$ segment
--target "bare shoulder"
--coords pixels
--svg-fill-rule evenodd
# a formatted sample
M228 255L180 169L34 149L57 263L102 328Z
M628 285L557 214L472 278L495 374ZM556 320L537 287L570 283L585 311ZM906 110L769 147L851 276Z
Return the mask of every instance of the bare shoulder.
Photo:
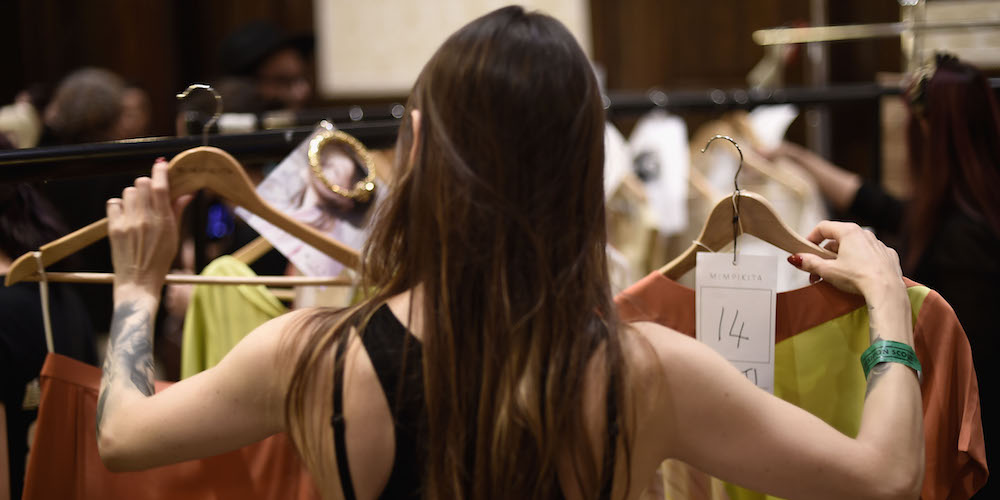
M641 372L652 370L648 375L668 375L691 363L692 355L696 359L704 355L707 351L707 347L688 336L665 326L650 322L635 322L627 325L623 343L630 363Z
M267 352L277 355L284 353L288 349L295 353L306 347L303 342L297 342L308 337L306 333L313 329L326 327L341 317L344 312L325 308L305 308L292 311L270 320L258 327L244 338L240 343L241 348L262 354Z
M293 363L309 348L310 330L327 327L340 317L341 312L318 308L307 308L290 312L273 319L259 326L240 341L227 355L218 366L220 374L237 381L246 380L253 380L257 391L267 391L273 394L273 401L283 400L291 379ZM274 369L273 376L265 378L266 382L256 376L263 367ZM262 388L261 383L266 383Z

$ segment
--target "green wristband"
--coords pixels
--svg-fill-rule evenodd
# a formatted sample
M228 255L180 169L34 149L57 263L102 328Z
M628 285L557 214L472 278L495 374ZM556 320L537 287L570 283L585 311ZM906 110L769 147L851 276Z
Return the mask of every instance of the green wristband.
M902 364L914 370L920 380L922 367L912 347L906 344L894 341L880 340L875 342L868 348L864 352L861 357L861 361L866 379L872 369L878 364L885 362L893 362Z

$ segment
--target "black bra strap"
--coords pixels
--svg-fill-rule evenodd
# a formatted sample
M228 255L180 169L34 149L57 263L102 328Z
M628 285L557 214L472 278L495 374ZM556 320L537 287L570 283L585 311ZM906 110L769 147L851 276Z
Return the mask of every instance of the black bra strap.
M336 458L344 500L356 500L356 495L354 489L349 467L346 446L346 437L345 420L343 412L342 393L344 366L344 353L348 340L346 339L339 342L335 357L335 374L333 382L333 414L331 422L333 429Z

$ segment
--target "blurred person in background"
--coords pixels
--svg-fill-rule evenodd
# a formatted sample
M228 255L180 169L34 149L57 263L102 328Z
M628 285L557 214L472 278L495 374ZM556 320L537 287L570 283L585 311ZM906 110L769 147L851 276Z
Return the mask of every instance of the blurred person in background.
M139 137L147 134L150 121L150 104L148 94L138 86L128 84L117 74L102 68L87 67L74 71L60 83L43 113L44 127L39 145L74 144L115 140Z
M268 21L255 21L238 28L223 40L218 53L220 67L224 77L244 78L253 85L256 95L255 112L301 109L311 99L313 90L311 58L315 44L313 35L290 35Z
M127 84L121 98L121 110L114 133L117 139L128 139L149 136L152 117L152 112L150 98L147 92L135 83Z
M999 374L992 356L1000 351L1000 343L991 313L1000 301L1000 202L1000 108L991 85L978 69L949 55L937 55L934 69L910 84L905 95L910 113L907 136L912 191L909 201L895 199L876 184L831 163L803 147L787 143L770 153L774 157L789 157L813 176L831 206L849 219L872 227L881 239L893 238L901 242L898 247L905 275L937 291L952 305L968 336L979 381L982 417L987 446L987 457L991 470L1000 452L1000 428L995 423L1000 416L1000 393L994 387ZM976 498L999 498L998 480L991 479Z
M126 86L124 81L116 74L105 69L89 67L74 71L60 83L43 114L45 128L39 145L71 144L106 141L115 138L115 129L122 111L122 101Z

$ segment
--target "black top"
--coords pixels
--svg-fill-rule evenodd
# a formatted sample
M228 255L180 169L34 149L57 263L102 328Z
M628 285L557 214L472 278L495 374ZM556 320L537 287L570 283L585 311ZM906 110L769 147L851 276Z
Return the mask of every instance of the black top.
M424 472L421 465L426 457L426 449L423 444L426 434L426 408L424 399L421 344L398 320L386 304L375 312L362 334L361 338L387 399L394 424L395 450L391 473L385 488L378 498L393 499L421 499ZM346 342L340 342L336 352L332 424L334 432L336 458L345 500L352 500L356 498L348 463L345 440L345 427L342 404L343 358ZM609 429L603 463L605 481L601 489L601 498L609 498L611 493L614 453L614 445L617 441L617 410L613 391L609 391L607 415ZM612 380L608 388L613 389L615 385Z
M27 429L37 416L37 410L22 409L26 383L38 377L47 352L39 291L37 283L19 283L9 287L0 286L0 396L5 407L10 475L11 499L20 499L23 487L27 447ZM96 366L95 341L89 317L81 299L65 284L49 284L50 311L55 352Z
M999 365L994 358L1000 351L1000 339L991 313L1000 303L1000 237L994 233L985 221L956 207L945 207L940 224L910 278L935 290L952 306L968 337L977 374L988 467L992 471L1000 451L1000 391L995 381L1000 379ZM848 214L862 223L872 226L880 235L899 237L903 226L904 204L868 182L859 187ZM976 498L1000 498L1000 480L992 478L978 494ZM900 246L899 253L905 256L906 249Z

